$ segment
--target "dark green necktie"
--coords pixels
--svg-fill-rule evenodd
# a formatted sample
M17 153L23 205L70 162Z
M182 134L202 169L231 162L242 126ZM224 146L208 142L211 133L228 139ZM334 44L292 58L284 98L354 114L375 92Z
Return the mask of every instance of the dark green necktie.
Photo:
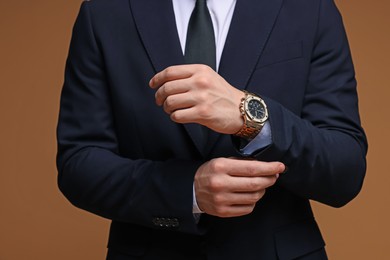
M185 60L187 64L204 64L209 66L216 71L216 52L215 39L212 21L210 15L207 5L206 0L197 0L189 21L187 35L185 51ZM201 126L199 128L199 132L202 137L202 141L201 145L204 151L208 151L208 143L210 135L209 128Z
M189 23L188 28L185 51L185 57L186 63L191 64L205 64L216 70L216 52L215 39L212 21L210 15L206 2L206 0L197 0L195 7L191 15Z

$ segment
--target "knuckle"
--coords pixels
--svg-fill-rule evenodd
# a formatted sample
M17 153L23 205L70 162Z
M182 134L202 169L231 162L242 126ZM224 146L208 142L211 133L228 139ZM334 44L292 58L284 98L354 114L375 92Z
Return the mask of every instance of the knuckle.
M253 212L254 209L256 204L254 202L253 204L247 205L242 209L243 213L242 211L242 215L247 215Z
M167 109L168 107L168 109L174 106L175 100L176 99L172 96L168 96L165 101L165 104L164 104Z
M170 92L171 88L172 90L172 86L171 82L166 82L163 86L163 92L164 96L169 96Z
M160 99L160 95L158 90L155 94L155 100L157 103L158 104Z
M273 177L268 177L264 185L265 187L269 187L275 184L276 180L277 180L276 177L272 176Z
M264 197L265 193L265 189L263 190L262 190L258 192L257 193L257 200L253 203L256 203L262 199Z
M179 111L174 111L176 112L172 112L170 116L171 120L175 122L180 122L182 119L181 115L179 115L181 114L177 112Z
M213 201L215 205L222 205L225 201L225 196L224 196L221 194L216 194L215 196L214 194Z
M156 97L160 99L163 99L166 95L166 86L164 85L160 87L156 93Z
M252 213L254 211L255 205L256 204L251 204L253 205L248 206L248 214Z
M211 177L213 178L210 178L209 182L210 190L214 192L217 192L222 190L223 188L223 183L220 178L215 177Z
M261 190L255 193L257 194L255 195L256 199L255 201L257 202L258 201L264 196L265 192L265 190Z
M209 86L209 82L210 82L208 78L205 76L200 76L198 77L197 77L196 81L196 85L201 88L207 88Z
M248 167L247 170L248 175L251 176L256 176L257 172L256 168L254 167Z
M257 192L252 194L251 193L249 200L250 203L256 203L261 197L259 192Z
M198 99L203 103L204 103L209 100L209 97L207 92L205 91L200 91L198 94Z
M211 69L208 65L202 64L200 64L200 70L205 72L210 70Z
M223 172L224 170L224 160L221 158L217 159L213 159L211 162L210 160L210 166L212 171L218 173Z
M198 114L201 118L206 119L210 118L212 114L211 111L211 110L208 106L204 105L202 105L198 107Z
M252 180L252 181L248 183L248 189L251 190L257 190L261 187L261 183L256 179Z
M164 71L163 76L167 78L170 78L172 76L173 72L173 67L167 67Z

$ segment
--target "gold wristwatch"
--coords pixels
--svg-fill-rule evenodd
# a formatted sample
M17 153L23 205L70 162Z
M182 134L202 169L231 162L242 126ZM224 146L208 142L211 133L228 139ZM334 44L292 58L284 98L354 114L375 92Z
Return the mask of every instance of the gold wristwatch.
M255 94L244 91L245 95L241 100L240 106L239 108L241 113L244 120L244 124L242 128L235 134L236 136L248 139L253 139L261 130L268 118L268 112L267 107L263 99Z

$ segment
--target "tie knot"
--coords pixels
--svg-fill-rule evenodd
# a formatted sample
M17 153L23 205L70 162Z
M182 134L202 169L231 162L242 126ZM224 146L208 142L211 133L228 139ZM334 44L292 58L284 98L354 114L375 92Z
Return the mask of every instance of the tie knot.
M196 3L197 8L198 7L202 6L206 6L207 8L207 3L206 5L207 0L197 0Z

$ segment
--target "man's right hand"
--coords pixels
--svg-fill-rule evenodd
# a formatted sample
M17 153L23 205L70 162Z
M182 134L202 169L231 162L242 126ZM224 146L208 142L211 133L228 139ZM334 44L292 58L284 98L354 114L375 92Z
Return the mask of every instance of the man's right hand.
M265 162L250 160L227 158L217 158L205 163L197 170L194 181L195 193L198 206L204 212L208 214L220 217L232 217L246 215L252 212L257 202L264 196L266 189L275 183L280 173L284 172L285 168L284 164L277 162Z

